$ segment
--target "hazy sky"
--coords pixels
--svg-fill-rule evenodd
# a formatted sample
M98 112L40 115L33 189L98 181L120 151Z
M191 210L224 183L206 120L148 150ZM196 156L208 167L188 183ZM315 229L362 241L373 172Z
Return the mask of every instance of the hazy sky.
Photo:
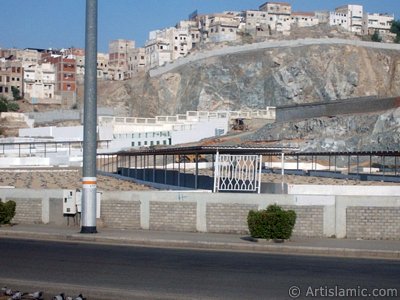
M76 47L83 48L85 43L85 18L86 0L0 0L1 7L0 14L0 26L1 30L0 41L0 48L51 48L61 48ZM143 47L150 31L175 26L178 21L187 19L189 14L197 9L199 14L218 12L226 10L234 10L238 11L257 8L267 1L244 0L110 0L98 0L98 52L108 52L108 42L117 39L127 39L136 41L136 47ZM309 11L322 10L333 11L335 7L347 4L360 4L364 6L364 11L372 13L390 13L395 15L395 20L400 19L400 0L356 0L352 1L334 0L287 0L281 2L290 2L293 11Z

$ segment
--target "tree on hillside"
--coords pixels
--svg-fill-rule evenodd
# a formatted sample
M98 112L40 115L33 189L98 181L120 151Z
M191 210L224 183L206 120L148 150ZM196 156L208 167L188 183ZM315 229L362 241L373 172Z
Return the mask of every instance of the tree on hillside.
M0 112L7 112L8 110L7 103L8 103L7 99L3 96L0 96Z
M17 87L12 86L11 88L14 100L20 100L22 99L20 91Z
M371 36L371 40L375 42L380 42L382 41L382 37L379 35L378 31L375 31L373 35Z
M390 32L394 33L395 34L396 34L395 42L398 43L400 43L400 20L396 20L398 21L393 21L391 27Z
M2 96L0 96L0 112L8 112L10 111L15 112L19 110L19 104L14 101L9 101L6 97Z

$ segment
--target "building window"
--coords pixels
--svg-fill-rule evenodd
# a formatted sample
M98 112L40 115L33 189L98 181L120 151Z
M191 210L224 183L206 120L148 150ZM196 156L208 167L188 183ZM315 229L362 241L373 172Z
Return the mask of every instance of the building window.
M133 148L135 146L135 142L132 142L131 145Z

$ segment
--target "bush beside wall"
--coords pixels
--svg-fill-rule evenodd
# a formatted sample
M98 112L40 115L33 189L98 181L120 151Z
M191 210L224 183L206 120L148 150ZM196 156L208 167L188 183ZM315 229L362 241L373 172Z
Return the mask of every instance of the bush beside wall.
M5 202L0 201L0 224L10 224L11 221L15 215L16 211L16 202L11 200L4 203Z
M283 210L280 206L276 205L271 205L265 210L255 211L253 210L249 211L247 220L250 233L253 238L272 239L288 239L291 237L296 220L296 213L292 210Z

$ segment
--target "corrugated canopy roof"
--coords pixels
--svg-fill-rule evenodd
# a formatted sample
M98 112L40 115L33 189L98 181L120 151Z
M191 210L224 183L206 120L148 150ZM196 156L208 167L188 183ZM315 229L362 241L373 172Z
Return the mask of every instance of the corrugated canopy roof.
M215 154L218 152L221 154L267 154L291 153L296 152L300 149L293 147L270 147L264 146L242 145L233 146L227 145L208 145L206 146L197 146L175 147L170 147L138 149L135 149L114 153L120 155L173 155L192 154Z

